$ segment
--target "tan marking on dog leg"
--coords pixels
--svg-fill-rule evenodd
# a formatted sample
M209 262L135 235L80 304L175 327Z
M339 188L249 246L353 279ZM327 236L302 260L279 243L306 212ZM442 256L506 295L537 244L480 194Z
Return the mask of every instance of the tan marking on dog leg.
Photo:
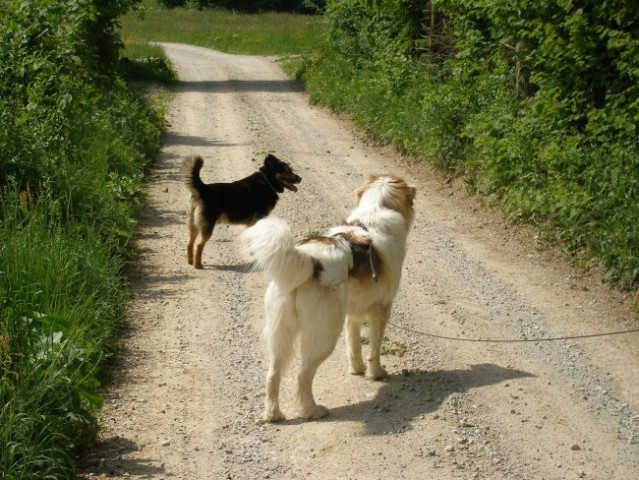
M194 244L198 234L198 230L195 225L195 221L194 216L195 212L194 210L193 201L191 200L189 207L188 217L187 221L189 232L189 239L187 245L187 263L192 266L194 262L194 251L193 253Z
M203 250L206 243L212 236L213 229L209 230L200 232L199 239L196 245L194 264L194 267L198 269L203 269L202 256Z
M190 227L189 238L187 245L187 261L189 265L194 265L194 244L196 239L198 235L198 231L195 227Z

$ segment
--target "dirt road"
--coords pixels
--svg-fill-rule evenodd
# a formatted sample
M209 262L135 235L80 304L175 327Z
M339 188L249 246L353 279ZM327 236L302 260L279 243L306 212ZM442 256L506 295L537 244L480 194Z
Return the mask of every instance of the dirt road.
M444 183L428 166L410 164L391 150L371 147L353 127L322 109L308 105L306 96L283 74L273 59L233 56L199 48L168 44L164 45L182 80L168 115L170 123L164 147L150 177L148 207L142 217L138 239L139 263L131 279L135 296L129 307L130 326L101 419L100 443L90 459L84 475L98 478L137 479L602 479L633 480L639 478L639 333L564 339L570 337L638 329L629 300L608 291L594 277L577 275L563 261L538 251L534 237L505 225L496 214L477 207L456 185ZM418 187L415 224L411 231L403 277L387 336L388 355L382 358L391 378L380 383L349 375L342 341L317 374L315 398L332 410L328 418L310 423L299 419L293 402L291 374L284 382L282 407L289 420L279 424L260 424L266 359L259 339L263 318L263 279L240 260L235 240L243 228L220 226L204 252L205 269L196 271L185 262L187 192L178 175L182 157L194 153L204 156L203 178L206 182L235 180L255 171L268 151L290 162L303 178L299 193L285 192L273 213L286 219L300 238L340 221L352 206L352 192L368 173L397 172Z

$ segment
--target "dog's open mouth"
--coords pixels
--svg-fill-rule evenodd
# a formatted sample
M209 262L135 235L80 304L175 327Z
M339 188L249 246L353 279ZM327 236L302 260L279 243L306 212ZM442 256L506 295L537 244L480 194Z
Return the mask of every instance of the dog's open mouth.
M283 186L287 189L291 191L296 192L298 191L298 188L293 184L288 182L282 181Z

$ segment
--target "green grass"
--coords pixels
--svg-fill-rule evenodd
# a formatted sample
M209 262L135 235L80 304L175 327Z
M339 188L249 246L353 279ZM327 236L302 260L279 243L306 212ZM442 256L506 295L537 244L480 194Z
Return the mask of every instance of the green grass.
M318 51L325 35L325 24L322 17L283 13L243 14L220 10L206 10L202 11L185 9L167 10L150 1L146 1L143 15L131 13L122 19L122 36L125 44L152 42L168 42L181 43L205 47L234 54L269 55L289 55L306 54Z
M82 11L69 3L44 0L16 1L7 3L12 15L0 16L0 479L5 480L49 479L64 480L74 478L77 459L92 441L97 431L96 413L102 402L98 388L124 315L123 305L128 295L123 269L131 254L138 209L144 204L143 175L161 142L161 118L115 73L116 64L110 55L96 59L92 45L93 35L84 35ZM150 73L164 72L161 61L139 62ZM100 42L108 53L111 42Z
M132 83L149 82L159 84L170 85L174 84L178 78L177 74L170 63L161 47L147 43L129 43L125 47L121 55L120 70L125 79ZM142 86L147 87L148 83Z
M0 227L1 246L0 251L0 413L0 469L10 478L72 478L74 457L94 437L97 427L94 414L103 401L97 391L100 366L108 354L114 333L121 321L121 306L128 295L120 274L123 262L116 254L118 247L115 242L109 244L89 226L78 224L61 224L47 220L45 212L37 206L28 212L11 199L9 194L1 198L4 205Z

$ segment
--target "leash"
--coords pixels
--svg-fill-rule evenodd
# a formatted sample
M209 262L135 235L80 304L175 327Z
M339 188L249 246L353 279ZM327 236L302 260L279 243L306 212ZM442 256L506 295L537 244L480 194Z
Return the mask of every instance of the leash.
M533 339L529 338L517 339L462 338L433 334L398 325L388 319L387 325L393 328L407 332L416 335L441 340L460 342L477 343L525 343L548 342L571 340L577 340L610 336L625 335L635 333L639 333L639 328L619 331L607 332L594 334L574 335ZM373 282L377 283L378 278L373 257L373 249L372 242L369 246L369 260L371 268ZM379 287L377 284L377 295L378 299L377 304L378 312L378 316L382 318L380 307ZM357 226L368 232L368 228L358 221Z
M401 326L389 321L388 326L413 334L440 340L474 343L525 343L548 342L567 340L577 340L601 337L639 333L639 328L620 331L607 332L595 334L573 335L534 339L527 338L521 339L485 339L463 338L438 335L416 330L409 327Z
M373 252L372 239L371 242L368 246L369 256L369 261L371 269L373 282L377 284L378 276L375 267ZM360 222L358 222L357 226L367 232L369 232L368 228ZM378 299L379 299L379 295L378 294ZM379 304L379 300L378 301L378 306Z
M266 174L261 170L260 171L260 172L264 178L264 179L266 183L275 194L278 195L278 193L274 186L272 184Z

